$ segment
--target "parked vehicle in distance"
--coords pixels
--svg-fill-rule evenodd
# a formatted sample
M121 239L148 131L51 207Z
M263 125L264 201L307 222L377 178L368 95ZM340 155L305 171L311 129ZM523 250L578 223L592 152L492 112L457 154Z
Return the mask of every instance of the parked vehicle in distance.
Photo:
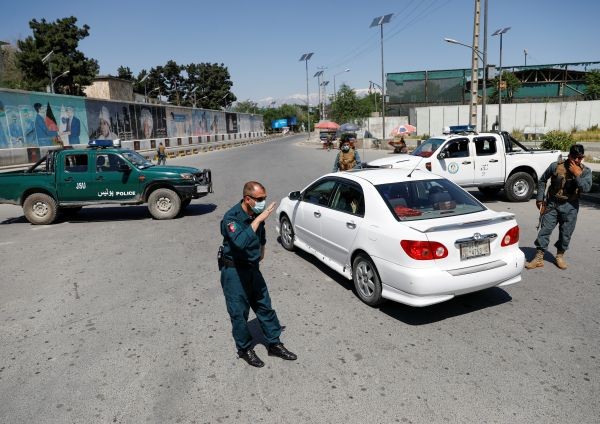
M409 155L393 156L377 159L366 164L367 167L400 168L407 169L425 169L449 179L462 187L477 187L484 195L493 195L503 189L508 200L514 202L528 201L536 188L539 176L564 153L557 150L550 151L532 150L524 146L506 132L498 133L477 133L464 126L458 126L448 134L432 137L422 143Z
M492 211L460 187L448 180L429 172L416 170L409 173L394 169L364 169L324 175L302 190L292 192L281 201L276 212L278 220L277 230L283 247L288 250L299 248L310 253L332 269L354 282L357 296L368 305L378 305L385 299L419 307L446 301L458 295L496 286L503 287L519 282L524 264L524 255L519 248L519 228L513 214Z
M189 167L165 166L157 166L135 151L116 148L111 140L97 140L90 142L89 149L68 149L54 150L25 171L17 171L0 174L0 203L22 205L25 217L33 224L51 224L56 218L58 212L76 213L84 206L102 204L114 204L127 205L148 203L148 208L154 219L170 219L175 217L194 199L203 197L212 192L212 177L210 169L200 169Z

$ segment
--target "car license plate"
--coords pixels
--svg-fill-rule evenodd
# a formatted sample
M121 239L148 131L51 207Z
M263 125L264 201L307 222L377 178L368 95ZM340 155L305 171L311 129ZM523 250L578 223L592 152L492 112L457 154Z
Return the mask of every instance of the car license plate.
M207 193L208 191L208 187L206 186L198 186L197 189L197 193Z
M460 244L460 250L461 260L465 260L483 256L490 256L490 244L489 240L482 240L480 241L475 241L463 243Z

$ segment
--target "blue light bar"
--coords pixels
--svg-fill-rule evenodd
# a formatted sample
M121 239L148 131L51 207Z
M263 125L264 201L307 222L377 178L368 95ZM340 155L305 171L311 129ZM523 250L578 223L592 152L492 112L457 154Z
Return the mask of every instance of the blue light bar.
M457 125L455 126L450 126L449 129L449 133L454 134L458 133L462 133L475 132L475 125Z
M88 144L88 147L97 148L105 148L114 147L113 140L97 139L95 140L90 140Z

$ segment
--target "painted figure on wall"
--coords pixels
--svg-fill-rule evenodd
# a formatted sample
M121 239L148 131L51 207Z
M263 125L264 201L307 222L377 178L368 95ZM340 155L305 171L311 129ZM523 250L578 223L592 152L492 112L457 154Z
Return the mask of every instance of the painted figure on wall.
M48 112L47 107L42 105L41 103L35 103L34 108L37 114L35 121L35 130L39 146L51 146L54 140L58 135L58 129L54 120L54 125L55 129L50 128L52 127L47 125L52 122L50 117L47 116Z
M140 125L142 132L142 137L145 139L151 139L152 137L154 124L153 123L153 118L151 113L149 109L143 108L140 113Z
M6 122L6 114L4 109L4 105L2 101L0 101L0 148L5 148L10 147L9 143L8 142L8 136L5 128Z
M68 136L69 145L80 144L81 123L79 119L74 114L74 108L71 106L67 106L65 111L66 113L65 132Z
M118 138L116 134L112 131L111 124L111 119L110 114L106 106L102 106L99 115L99 132L98 139L106 139L113 140Z

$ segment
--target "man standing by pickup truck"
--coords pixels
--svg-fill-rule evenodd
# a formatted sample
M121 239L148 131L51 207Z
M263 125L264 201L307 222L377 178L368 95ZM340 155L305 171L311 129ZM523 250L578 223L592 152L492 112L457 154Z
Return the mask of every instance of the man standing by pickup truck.
M558 223L559 229L559 235L555 245L557 249L557 254L555 259L557 267L564 270L568 267L564 254L568 248L570 240L576 224L579 207L579 197L581 192L588 192L592 185L592 173L590 169L581 163L584 157L584 147L579 144L573 144L570 149L568 159L552 163L539 179L537 193L536 206L540 211L541 216L540 223L540 229L535 244L537 251L534 259L525 265L528 270L544 266L543 259L544 253L548 246L550 235ZM547 199L543 199L548 178L551 181Z

